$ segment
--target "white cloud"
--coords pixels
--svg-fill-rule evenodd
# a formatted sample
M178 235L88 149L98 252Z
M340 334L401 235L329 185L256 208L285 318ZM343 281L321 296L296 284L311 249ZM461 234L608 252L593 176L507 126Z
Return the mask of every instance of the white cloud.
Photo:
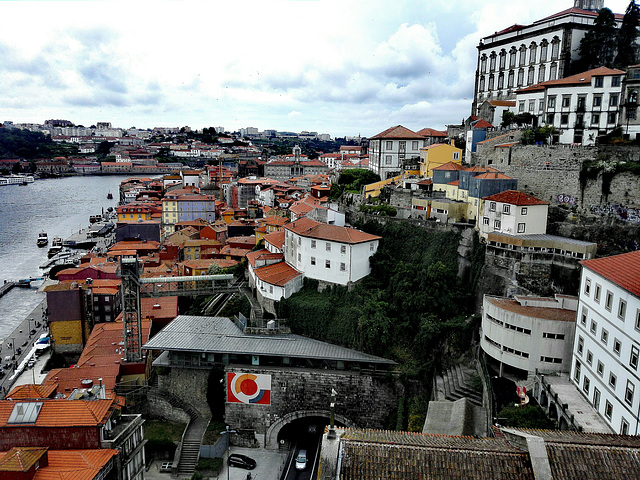
M283 130L313 130L339 135L373 135L398 122L415 129L429 126L440 129L447 123L457 123L469 113L476 62L476 47L480 38L515 23L525 24L572 5L560 5L554 0L540 0L534 4L523 0L501 1L398 0L391 5L386 0L254 1L241 2L159 1L29 2L1 2L0 10L0 120L43 122L47 118L65 118L87 125L104 119L123 126L188 125L195 127L219 125L232 129L250 125ZM624 12L627 0L607 1L614 11Z

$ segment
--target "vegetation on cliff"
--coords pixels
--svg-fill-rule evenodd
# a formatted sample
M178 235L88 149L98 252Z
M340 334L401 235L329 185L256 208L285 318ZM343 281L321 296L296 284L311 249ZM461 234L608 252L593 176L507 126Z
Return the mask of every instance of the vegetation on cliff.
M0 158L22 158L26 159L47 158L51 158L57 156L66 156L77 153L77 146L72 146L68 144L53 142L50 136L42 134L41 132L34 132L27 130L0 128Z

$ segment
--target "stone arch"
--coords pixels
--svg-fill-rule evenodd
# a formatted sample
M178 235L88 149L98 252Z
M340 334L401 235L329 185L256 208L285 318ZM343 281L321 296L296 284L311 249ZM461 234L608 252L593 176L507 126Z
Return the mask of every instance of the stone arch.
M549 410L548 414L550 419L557 421L558 419L558 414L556 405L552 402L550 402Z
M559 420L559 429L564 431L569 430L569 426L568 422L564 416L561 416Z
M272 449L276 449L278 434L283 427L295 420L306 417L324 417L328 419L330 418L330 410L300 410L288 414L279 419L268 427L265 436L265 448ZM349 419L339 414L334 414L335 421L345 425L347 427L355 427L356 425Z

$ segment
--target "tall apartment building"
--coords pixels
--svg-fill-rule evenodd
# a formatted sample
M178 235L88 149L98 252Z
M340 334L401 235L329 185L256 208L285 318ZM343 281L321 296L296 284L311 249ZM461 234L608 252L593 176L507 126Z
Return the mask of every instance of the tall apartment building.
M571 377L573 383L613 430L622 434L640 435L640 375L638 368L640 353L640 250L629 253L582 261L582 273L573 354Z
M478 108L485 100L513 100L517 89L543 82L563 78L569 75L570 62L579 58L578 50L580 41L591 28L599 10L604 7L604 0L574 0L574 6L527 25L515 24L481 39L477 47L478 51L475 87L472 111L474 115L478 113ZM616 23L620 26L623 16L616 14Z

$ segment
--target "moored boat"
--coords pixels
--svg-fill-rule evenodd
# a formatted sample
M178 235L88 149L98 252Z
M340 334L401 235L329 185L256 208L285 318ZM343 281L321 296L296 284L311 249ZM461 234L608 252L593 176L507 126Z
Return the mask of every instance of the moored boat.
M5 185L27 185L34 182L34 177L30 175L19 175L15 174L13 175L0 176L0 186Z
M108 192L107 197L107 199L113 199L113 194L110 192Z
M48 251L48 258L51 258L62 251L63 247L63 239L60 237L54 237L53 241L52 239L52 244Z
M48 236L46 232L42 232L38 235L37 242L37 246L39 247L43 247L47 245L48 243Z

